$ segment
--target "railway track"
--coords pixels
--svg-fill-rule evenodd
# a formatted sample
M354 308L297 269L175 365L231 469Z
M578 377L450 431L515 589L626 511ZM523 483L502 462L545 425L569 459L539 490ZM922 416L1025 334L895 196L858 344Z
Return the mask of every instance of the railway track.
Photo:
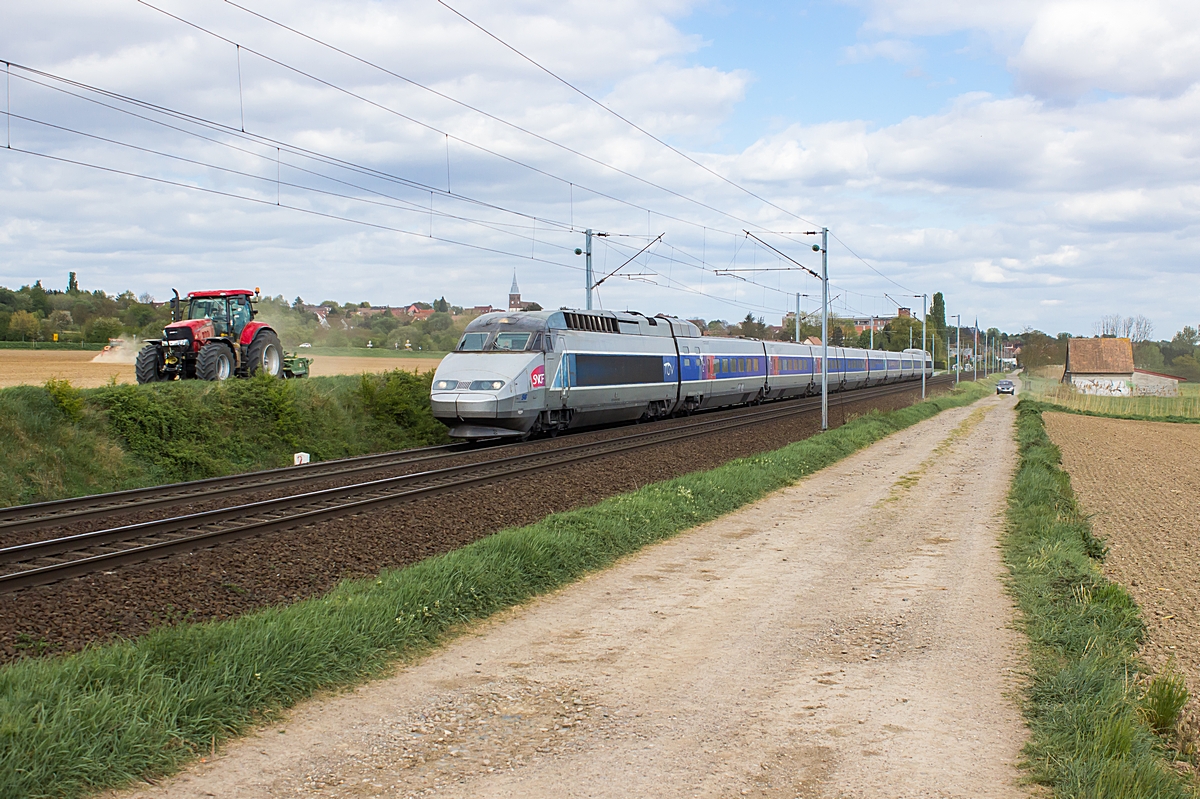
M146 510L241 494L423 462L477 449L479 445L456 443L321 462L137 489L37 503L0 509L0 534L54 526L128 512Z
M629 433L608 439L578 443L568 440L552 449L512 454L507 446L487 451L495 456L481 461L428 470L159 519L7 547L0 550L0 593L13 591L267 533L377 510L384 506L485 484L588 460L819 411L820 397L764 405L735 415L717 415L662 429L633 428ZM56 506L59 513L19 516L6 525L46 526L119 512L132 508L142 509L240 493L225 477L181 485L173 499L150 494L176 486L107 495L98 505L46 503L39 507ZM383 455L314 465L337 465L334 470L311 469L297 475L298 467L271 471L256 488L315 481L330 476L382 468L372 463L388 457ZM914 390L911 382L830 395L830 407ZM389 465L444 458L449 448L441 447L407 452L411 457ZM943 377L931 379L930 386L940 386L950 381ZM25 511L36 505L12 510Z

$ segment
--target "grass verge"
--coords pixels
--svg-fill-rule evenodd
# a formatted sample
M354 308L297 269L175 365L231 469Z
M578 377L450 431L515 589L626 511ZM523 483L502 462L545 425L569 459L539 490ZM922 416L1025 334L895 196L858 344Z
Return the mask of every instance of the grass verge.
M1012 587L1031 646L1032 668L1026 711L1031 730L1025 765L1034 781L1051 787L1056 797L1119 797L1123 799L1190 797L1194 794L1167 763L1164 745L1147 722L1166 723L1155 715L1164 686L1143 691L1136 686L1140 665L1135 655L1144 630L1138 606L1122 587L1105 579L1098 565L1106 551L1075 502L1068 475L1060 468L1061 454L1046 434L1041 415L1044 405L1024 398L1018 404L1019 467L1009 495L1009 532L1004 545L1005 558L1012 575Z
M320 690L347 685L380 673L398 657L418 654L462 625L555 589L636 550L734 510L944 409L973 402L993 390L985 384L964 384L957 392L892 412L867 414L831 431L765 454L737 460L711 471L692 474L609 499L589 508L553 515L538 523L500 532L458 550L369 580L347 581L323 597L226 621L166 627L137 640L88 649L75 655L18 662L0 668L0 796L66 797L167 773L274 712Z
M1060 411L1101 417L1145 421L1161 421L1177 423L1200 423L1200 393L1197 386L1186 384L1179 385L1179 395L1174 397L1139 396L1125 397L1111 397L1082 394L1056 380L1022 375L1023 395Z
M1163 415L1141 414L1130 412L1103 411L1085 408L1079 408L1042 399L1027 399L1023 401L1035 404L1040 412L1050 411L1097 417L1127 420L1189 424L1200 424L1200 416Z
M294 451L307 451L318 461L445 442L446 429L432 417L428 398L432 372L420 375L398 370L377 374L282 381L264 377L223 382L185 381L145 385L113 385L92 389L75 389L65 381L49 381L44 387L24 386L0 389L0 464L0 507L122 489L239 473L289 465Z

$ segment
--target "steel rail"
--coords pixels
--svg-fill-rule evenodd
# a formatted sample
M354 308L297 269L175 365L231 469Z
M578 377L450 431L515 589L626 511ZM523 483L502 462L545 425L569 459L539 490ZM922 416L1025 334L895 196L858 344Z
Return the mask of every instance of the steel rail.
M138 538L156 537L234 519L248 520L242 524L193 534L0 575L0 593L53 582L99 570L212 546L225 541L357 514L377 506L421 498L577 462L814 411L819 405L816 397L749 414L708 420L694 425L637 433L622 437L401 476L132 525L0 549L0 562L27 562L55 555ZM442 482L400 490L387 490L381 494L267 519L252 518L267 513L299 507L431 479ZM835 396L836 405L914 390L909 383L894 383Z
M0 533L16 532L138 510L143 510L268 489L275 487L365 472L447 457L476 449L474 444L451 444L403 450L211 478L30 504L0 509Z

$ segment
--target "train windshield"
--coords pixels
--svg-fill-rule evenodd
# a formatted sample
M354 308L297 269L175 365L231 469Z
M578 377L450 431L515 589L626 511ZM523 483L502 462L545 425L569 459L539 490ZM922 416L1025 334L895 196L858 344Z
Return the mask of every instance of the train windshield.
M504 331L493 334L485 332L468 332L464 334L456 349L461 352L514 352L528 350L533 334L528 332Z
M527 332L502 332L497 334L491 348L492 350L501 351L523 351L527 346L532 334Z
M489 334L485 332L479 333L472 333L468 332L462 337L457 348L458 351L484 351Z

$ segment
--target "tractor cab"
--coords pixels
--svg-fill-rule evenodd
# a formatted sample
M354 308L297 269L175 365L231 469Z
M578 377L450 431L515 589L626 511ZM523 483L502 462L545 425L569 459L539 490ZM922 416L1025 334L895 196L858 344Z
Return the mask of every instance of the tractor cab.
M209 320L213 324L213 336L237 338L256 314L252 304L254 299L248 292L244 294L225 292L194 292L188 295L188 308L186 316L187 320Z

